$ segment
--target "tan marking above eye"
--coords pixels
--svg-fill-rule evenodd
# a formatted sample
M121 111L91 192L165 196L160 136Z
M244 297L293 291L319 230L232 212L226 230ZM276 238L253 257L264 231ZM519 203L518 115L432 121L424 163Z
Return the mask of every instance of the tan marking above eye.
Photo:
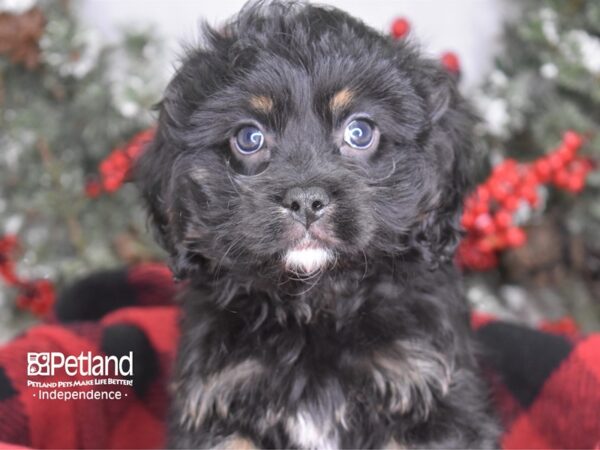
M354 94L351 90L347 88L343 88L334 94L330 102L330 108L332 112L337 113L341 111L349 105L353 98Z
M260 112L264 113L268 113L272 111L274 105L273 101L270 97L262 95L252 96L250 99L250 104L252 108Z

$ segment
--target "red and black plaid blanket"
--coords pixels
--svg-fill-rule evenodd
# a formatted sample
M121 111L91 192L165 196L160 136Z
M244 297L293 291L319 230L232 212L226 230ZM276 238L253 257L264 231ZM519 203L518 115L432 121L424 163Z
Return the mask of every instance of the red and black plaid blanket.
M171 302L176 293L169 271L160 265L143 265L134 268L91 276L64 292L57 305L55 317L46 324L34 327L0 349L0 447L69 448L161 448L164 444L166 406L168 402L167 383L178 336L177 325L178 310ZM472 322L487 355L483 363L497 410L505 429L502 439L503 448L600 448L600 335L579 336L575 329L561 326L539 331L475 315ZM41 388L27 383L36 377L27 375L27 353L61 352L66 355L94 354L125 355L131 351L135 354L132 386L81 386L76 389L118 389L122 394L121 400L39 400ZM46 378L47 383L78 379L58 371L54 377Z

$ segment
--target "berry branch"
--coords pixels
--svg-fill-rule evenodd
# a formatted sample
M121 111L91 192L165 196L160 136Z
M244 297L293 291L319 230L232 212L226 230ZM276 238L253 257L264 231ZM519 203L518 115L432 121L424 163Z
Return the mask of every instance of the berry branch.
M17 275L13 258L19 247L17 237L13 235L7 235L0 238L0 276L6 284L17 289L18 293L16 300L17 307L24 310L28 310L34 314L40 316L46 315L50 311L55 299L55 291L54 286L51 281L44 279L27 280Z
M588 159L577 155L583 141L581 135L569 130L564 135L561 145L555 150L531 163L519 163L512 159L506 159L495 167L487 180L477 187L473 194L467 198L461 222L466 234L458 249L457 261L460 266L467 269L486 270L496 267L498 252L508 248L522 246L528 238L522 226L534 210L540 210L547 184L577 194L583 190L588 174L593 168L593 163Z

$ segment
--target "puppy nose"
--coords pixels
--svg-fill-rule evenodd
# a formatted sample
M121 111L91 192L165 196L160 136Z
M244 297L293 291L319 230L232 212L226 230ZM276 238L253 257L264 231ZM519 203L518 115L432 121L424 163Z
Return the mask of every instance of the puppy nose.
M322 216L326 207L330 204L330 199L325 190L319 187L309 187L305 188L295 187L287 191L283 199L283 206L290 210L294 219L308 227Z

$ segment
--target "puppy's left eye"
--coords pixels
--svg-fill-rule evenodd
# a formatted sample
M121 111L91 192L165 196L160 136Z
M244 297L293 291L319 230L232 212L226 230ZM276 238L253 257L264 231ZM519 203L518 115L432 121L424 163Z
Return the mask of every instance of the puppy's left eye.
M244 155L249 155L257 152L264 146L265 138L263 132L254 126L245 126L239 130L236 136L232 139L235 149L240 153Z
M354 149L361 150L369 149L373 144L375 137L375 130L372 124L366 120L362 119L355 119L348 124L344 132L344 142Z

